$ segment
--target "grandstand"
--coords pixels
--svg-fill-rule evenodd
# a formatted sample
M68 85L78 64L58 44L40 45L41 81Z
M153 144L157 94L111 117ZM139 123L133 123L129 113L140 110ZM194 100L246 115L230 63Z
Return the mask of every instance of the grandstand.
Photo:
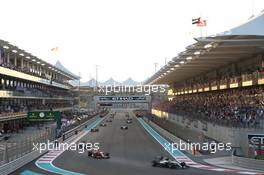
M245 23L228 31L214 36L195 38L196 43L186 47L186 50L182 52L175 57L150 78L146 82L146 84L166 84L170 85L171 98L164 101L154 102L152 113L160 117L165 117L170 121L198 131L202 134L219 141L231 141L234 147L242 148L243 152L242 155L253 156L257 153L250 153L247 138L248 134L254 134L263 133L264 125L264 98L263 94L264 90L264 33L261 29L264 23L264 12L258 16L252 18ZM199 131L199 123L201 123L201 127ZM258 149L262 149L261 145ZM217 130L218 127L222 129ZM209 126L212 126L211 130Z
M37 57L5 41L0 40L0 114L0 130L2 133L13 132L23 128L26 116L28 111L40 110L44 111L45 110L49 111L53 110L60 111L67 111L72 110L75 100L73 93L71 91L72 85L69 84L69 81L78 79L79 77L69 72L52 65Z

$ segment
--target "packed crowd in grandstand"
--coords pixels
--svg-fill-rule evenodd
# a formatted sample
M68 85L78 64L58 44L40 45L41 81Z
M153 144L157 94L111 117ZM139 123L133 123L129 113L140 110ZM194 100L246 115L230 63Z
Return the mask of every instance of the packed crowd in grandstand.
M264 101L263 97L264 87L262 86L254 86L252 87L235 89L231 89L219 91L207 92L192 94L188 94L176 96L172 101L166 101L162 103L156 105L154 108L190 118L193 119L199 119L225 125L247 127L257 127L260 119L264 119Z

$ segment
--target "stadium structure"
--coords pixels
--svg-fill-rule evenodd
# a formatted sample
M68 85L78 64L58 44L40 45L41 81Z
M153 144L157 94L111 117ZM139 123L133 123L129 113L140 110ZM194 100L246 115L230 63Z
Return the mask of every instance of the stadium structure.
M57 67L52 65L37 57L1 39L0 44L1 57L0 74L0 130L5 132L11 132L22 128L28 111L41 110L67 111L72 109L74 102L74 97L71 91L72 86L69 83L70 80L78 79L78 77L70 72L66 72Z
M80 86L80 78L69 71L59 62L54 66L5 41L0 41L0 139L0 175L41 175L45 174L54 175L83 175L87 174L100 175L124 174L128 175L195 174L204 175L237 174L260 175L264 174L264 73L264 33L262 29L264 22L264 12L243 24L228 31L212 36L195 38L196 43L186 47L185 51L181 52L140 86L148 87L142 91L128 91L132 87L120 84L114 86L104 83L100 86L93 80L84 86ZM153 89L161 91L148 93ZM129 78L127 82L136 83ZM110 79L107 83L116 81ZM52 145L50 150L46 145Z

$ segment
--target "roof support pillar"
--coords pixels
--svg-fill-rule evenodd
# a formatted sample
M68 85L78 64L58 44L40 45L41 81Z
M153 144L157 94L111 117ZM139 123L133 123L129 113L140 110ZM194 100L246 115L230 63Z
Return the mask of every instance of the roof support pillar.
M10 55L11 54L7 53L7 64L10 64Z
M17 66L17 56L15 54L14 62L14 66Z
M24 65L24 61L22 57L21 62L21 68L23 71Z

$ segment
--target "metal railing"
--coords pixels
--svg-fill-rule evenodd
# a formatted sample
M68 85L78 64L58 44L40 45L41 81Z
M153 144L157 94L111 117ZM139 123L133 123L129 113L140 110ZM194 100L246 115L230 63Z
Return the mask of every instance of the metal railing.
M46 140L54 141L56 138L56 129L51 127L37 133L24 138L24 140L20 139L20 141L12 141L8 140L0 142L0 165L2 165L17 159L33 151L34 146L33 143L36 145L37 144L44 143L48 141ZM78 131L84 128L87 122L88 121L92 118L96 116L98 114L95 114L95 115L84 118L80 121L67 127L64 131L62 135L68 136L67 137L64 138L66 139L78 133ZM63 137L61 137L56 139L60 140L58 141L63 141Z
M55 128L48 128L44 130L35 134L29 136L22 140L18 141L8 141L10 140L2 141L0 143L0 165L2 165L9 162L19 158L29 153L33 150L34 144L46 142L48 140L54 140L55 138Z

